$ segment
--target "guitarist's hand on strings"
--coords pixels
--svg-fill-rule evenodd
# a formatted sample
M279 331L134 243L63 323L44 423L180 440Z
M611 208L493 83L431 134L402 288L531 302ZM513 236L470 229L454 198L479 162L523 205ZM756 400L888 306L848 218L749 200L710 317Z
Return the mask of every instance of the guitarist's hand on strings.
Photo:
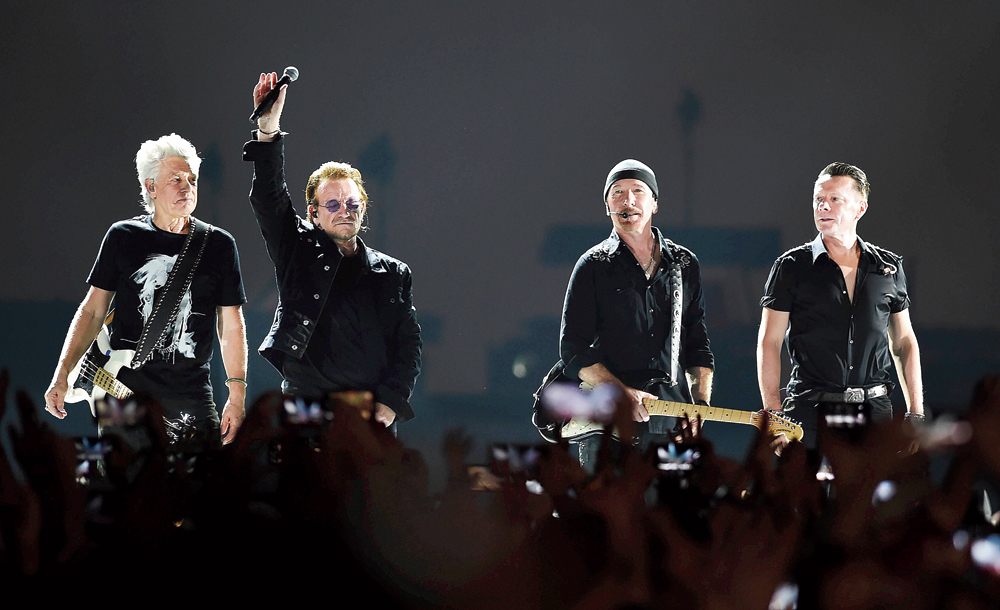
M657 400L657 396L644 391L628 387L623 384L622 389L631 404L633 420L637 422L648 422L650 418L648 412L643 403L643 399Z
M648 422L650 417L642 401L646 399L657 400L656 396L650 393L627 386L613 374L602 363L596 363L579 370L579 379L592 387L607 383L615 384L622 392L630 407L633 420L637 422Z

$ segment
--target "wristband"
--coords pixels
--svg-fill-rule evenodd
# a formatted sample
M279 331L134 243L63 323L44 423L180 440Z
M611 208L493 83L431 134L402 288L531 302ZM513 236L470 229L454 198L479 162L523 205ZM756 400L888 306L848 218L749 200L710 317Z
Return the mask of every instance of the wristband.
M241 383L246 387L248 382L244 379L240 378L230 378L225 381L225 383L227 386L232 382L237 382Z

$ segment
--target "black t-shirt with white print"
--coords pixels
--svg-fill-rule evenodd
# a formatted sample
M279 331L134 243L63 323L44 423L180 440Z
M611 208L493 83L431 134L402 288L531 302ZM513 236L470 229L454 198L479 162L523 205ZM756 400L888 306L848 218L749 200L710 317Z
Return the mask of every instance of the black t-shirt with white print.
M134 391L150 395L162 401L165 417L174 418L183 410L201 419L217 419L210 379L210 361L213 353L217 307L241 305L246 302L235 241L229 233L216 227L212 232L190 287L183 297L174 320L168 324L164 339L154 351L151 359L137 371L122 370L118 378ZM157 228L148 215L114 223L108 231L87 282L94 287L114 292L114 318L110 327L112 349L135 349L143 327L187 237Z

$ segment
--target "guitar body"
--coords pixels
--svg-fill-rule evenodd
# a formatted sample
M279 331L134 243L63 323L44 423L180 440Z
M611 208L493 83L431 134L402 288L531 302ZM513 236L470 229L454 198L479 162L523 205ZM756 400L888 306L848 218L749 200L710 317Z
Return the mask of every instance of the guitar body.
M541 407L542 391L553 381L571 381L563 375L558 363L545 379L535 395L535 405L532 420L542 437L548 442L557 443L561 438L571 442L577 442L607 432L605 424L582 418L558 421L551 420ZM764 425L765 415L761 412L732 409L654 399L644 399L643 404L650 415L696 418L700 416L702 420L752 425L761 430ZM803 431L801 425L780 412L769 411L767 421L767 433L775 436L783 434L791 441L803 439ZM649 379L645 371L637 375L627 375L621 376L623 382L628 386L654 392L653 386L666 381L660 378ZM624 442L615 430L611 430L612 436L620 441ZM591 389L585 384L579 384L584 391ZM635 443L638 439L629 439L629 443Z
M570 442L577 442L597 435L604 434L606 430L605 425L585 419L576 418L568 421L562 425L561 432L561 437ZM613 434L617 439L618 437L615 430ZM556 442L554 439L549 442Z
M110 339L106 325L102 327L96 339L68 376L69 390L64 400L67 404L86 400L90 404L91 412L95 414L95 402L104 398L109 394L120 399L130 396L133 392L117 379L120 370L129 366L135 354L134 350L111 350Z

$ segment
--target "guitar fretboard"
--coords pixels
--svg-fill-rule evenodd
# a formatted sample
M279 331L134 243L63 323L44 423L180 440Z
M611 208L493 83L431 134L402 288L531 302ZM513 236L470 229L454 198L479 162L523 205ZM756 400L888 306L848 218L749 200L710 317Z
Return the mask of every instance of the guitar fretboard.
M102 368L98 368L95 372L93 377L93 381L95 385L102 388L109 394L119 399L124 399L131 395L132 391Z
M719 421L753 425L757 426L756 421L760 417L757 413L743 410L691 404L662 400L644 399L643 403L650 415L656 415L680 417L686 414L693 419L700 415L702 420Z

